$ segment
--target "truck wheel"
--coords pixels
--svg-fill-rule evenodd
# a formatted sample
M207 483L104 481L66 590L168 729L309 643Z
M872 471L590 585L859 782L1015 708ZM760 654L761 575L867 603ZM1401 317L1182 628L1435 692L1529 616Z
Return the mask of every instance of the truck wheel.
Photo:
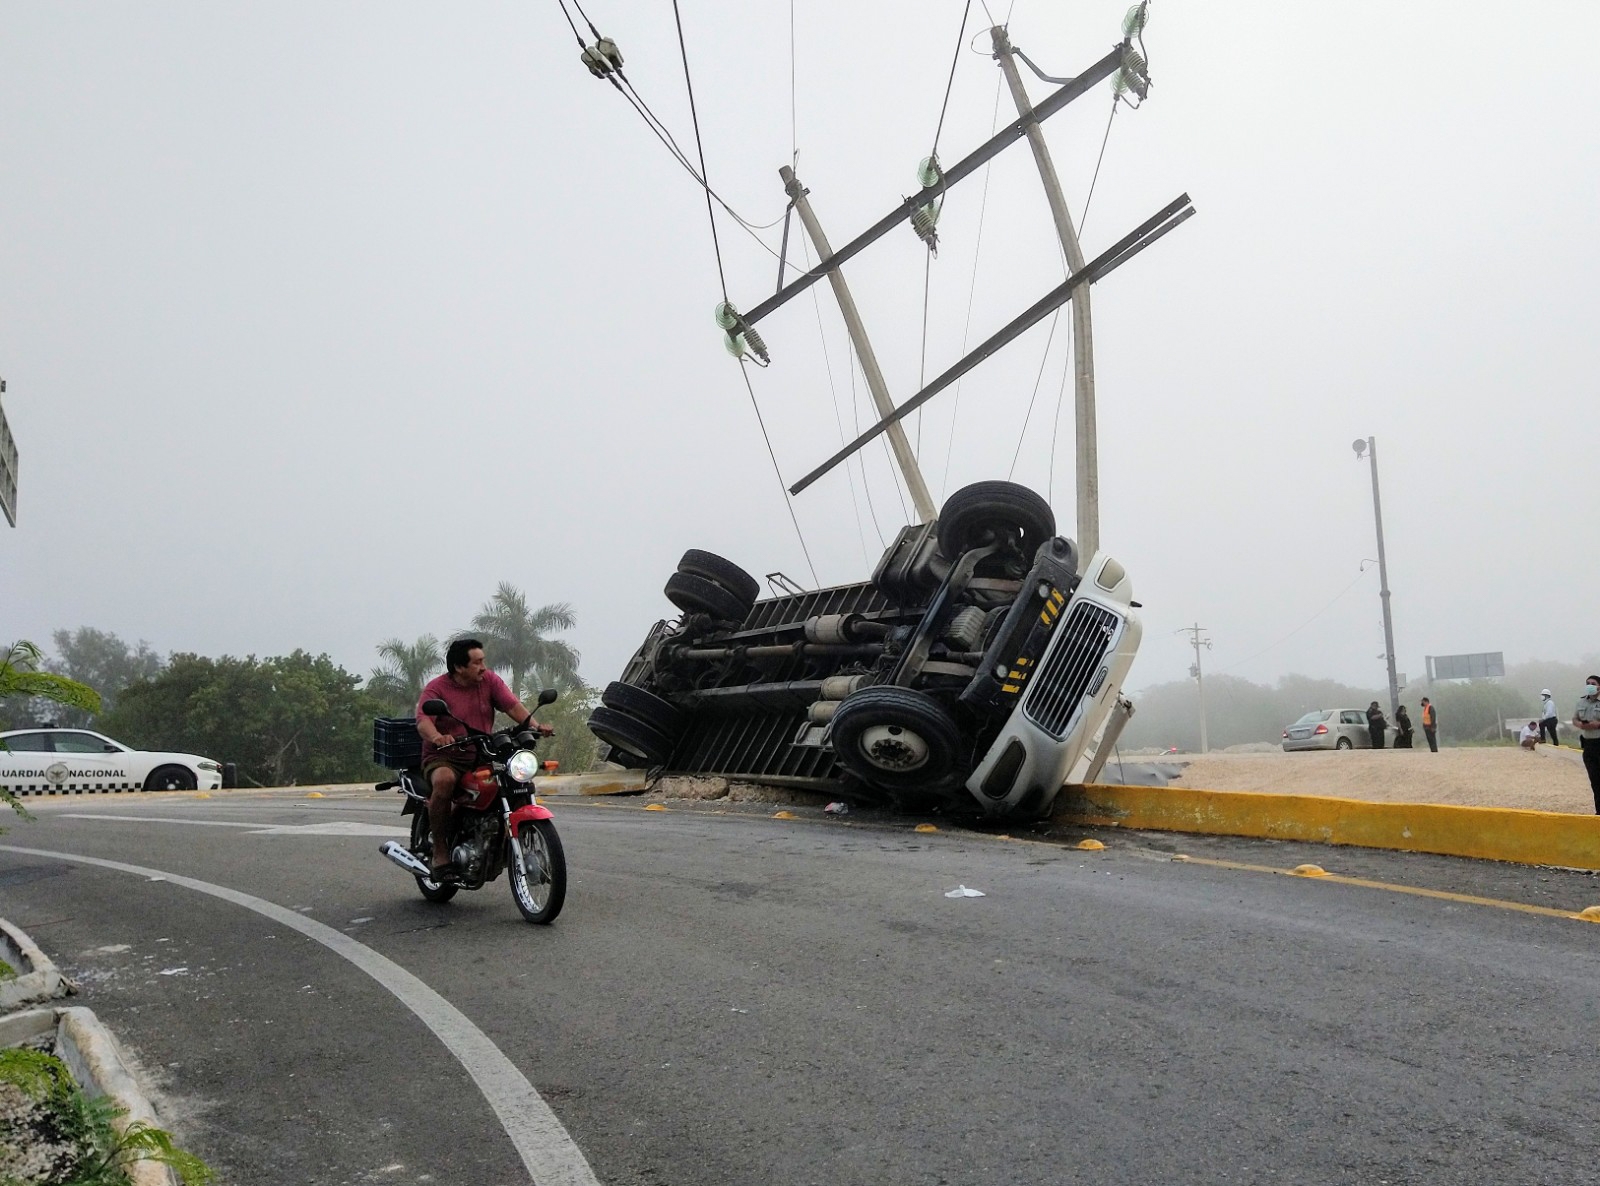
M750 612L752 602L703 577L683 572L676 572L667 580L664 590L666 597L685 614L704 613L720 623L740 624Z
M600 701L603 705L641 721L670 738L676 738L687 724L688 718L681 709L657 695L637 686L613 680L603 691Z
M653 766L662 764L670 757L674 747L674 741L655 728L623 712L602 705L593 709L587 722L591 732L608 744Z
M678 571L709 580L745 601L754 602L760 595L760 584L756 579L736 564L714 553L697 549L689 549L684 554L678 566Z
M953 718L939 702L921 692L897 686L875 686L860 690L841 702L832 719L831 742L840 762L862 781L888 789L911 789L941 782L954 770L961 747L960 731Z
M983 481L966 486L949 496L942 508L938 521L938 541L944 556L953 561L971 549L991 543L1007 535L1014 538L1025 556L1031 560L1038 547L1055 534L1055 518L1049 504L1032 490L1018 484L1001 481Z

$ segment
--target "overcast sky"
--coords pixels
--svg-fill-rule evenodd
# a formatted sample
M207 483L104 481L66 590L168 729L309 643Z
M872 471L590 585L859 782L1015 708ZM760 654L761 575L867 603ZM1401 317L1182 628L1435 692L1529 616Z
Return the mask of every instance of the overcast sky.
M687 546L813 583L749 398L711 316L722 295L702 193L611 86L588 76L557 3L46 4L0 0L0 376L21 459L19 527L0 527L0 634L47 642L51 629L89 624L168 651L275 654L303 646L365 673L382 638L455 631L503 580L575 608L586 677L604 683L668 606L659 590ZM1185 190L1200 214L1094 288L1103 544L1130 569L1147 631L1130 687L1183 677L1191 658L1181 626L1208 627L1208 668L1262 681L1297 671L1377 686L1384 674L1369 467L1350 450L1354 437L1377 437L1399 667L1419 677L1424 655L1503 649L1509 662L1596 654L1595 454L1600 80L1569 49L1600 41L1600 7L1590 3L1156 3L1145 38L1155 86L1145 107L1115 114L1082 238L1090 257ZM794 154L822 224L842 243L911 192L934 137L964 4L797 0L789 5L680 0L710 182L751 223L782 218L779 168ZM1019 147L951 193L932 270L909 228L893 233L846 268L897 400L1059 282L1062 267L1031 157ZM1071 386L1050 457L1068 339L1065 315L1047 355L1041 325L910 422L935 499L969 481L1011 476L1051 496L1063 534L1074 530ZM751 375L783 480L793 484L869 417L832 296L822 284L762 323L774 364ZM861 581L906 515L881 447L793 501L819 581ZM692 154L693 135L671 5L592 0L585 10L620 45L637 90ZM1017 0L1010 34L1047 74L1076 74L1118 41L1124 0ZM1080 216L1112 106L1104 83L1045 125L1073 213ZM938 149L950 163L987 138L996 120L996 64L962 48ZM729 296L747 309L773 290L774 256L725 218L718 222ZM962 39L988 44L979 2Z

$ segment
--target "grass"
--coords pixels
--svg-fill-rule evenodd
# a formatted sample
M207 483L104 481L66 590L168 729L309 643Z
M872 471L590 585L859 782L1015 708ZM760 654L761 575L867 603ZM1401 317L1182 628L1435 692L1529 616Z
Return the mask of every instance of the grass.
M136 1121L119 1132L114 1124L121 1112L110 1099L87 1096L61 1060L45 1052L24 1047L0 1049L0 1087L8 1087L9 1105L0 1110L0 1181L11 1186L132 1186L126 1166L144 1159L169 1166L186 1186L208 1186L215 1180L212 1171L199 1158L178 1148L167 1131ZM29 1176L17 1176L19 1168Z

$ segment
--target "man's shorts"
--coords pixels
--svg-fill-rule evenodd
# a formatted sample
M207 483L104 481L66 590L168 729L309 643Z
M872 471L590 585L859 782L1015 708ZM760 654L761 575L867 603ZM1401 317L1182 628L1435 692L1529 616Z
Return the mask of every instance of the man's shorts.
M440 768L452 768L459 776L479 766L476 756L449 757L436 754L425 762L421 768L424 783L431 789L433 771Z

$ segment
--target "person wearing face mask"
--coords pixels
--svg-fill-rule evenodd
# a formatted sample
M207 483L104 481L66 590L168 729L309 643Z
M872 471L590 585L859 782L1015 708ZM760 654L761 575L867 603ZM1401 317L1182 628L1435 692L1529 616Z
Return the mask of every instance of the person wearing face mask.
M1591 675L1587 679L1577 704L1571 723L1579 732L1582 756L1594 796L1597 815L1600 815L1600 675Z

